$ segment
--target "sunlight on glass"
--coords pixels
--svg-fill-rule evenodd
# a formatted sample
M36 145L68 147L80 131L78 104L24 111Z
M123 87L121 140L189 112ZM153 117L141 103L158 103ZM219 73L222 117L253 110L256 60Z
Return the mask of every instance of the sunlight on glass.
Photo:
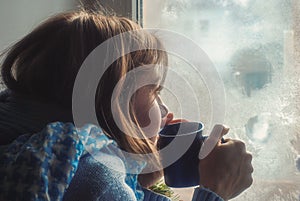
M290 201L299 200L300 190L300 173L299 169L300 143L299 95L300 88L299 67L294 60L294 53L298 55L295 42L299 33L299 29L294 22L297 12L297 2L290 0L273 0L269 1L249 0L167 0L155 2L145 0L144 5L145 19L144 23L145 27L156 27L169 29L182 33L196 42L208 55L214 63L221 75L226 89L226 116L225 123L231 127L229 137L242 139L246 142L248 150L253 153L254 181L252 187L233 200L281 201L279 200ZM199 91L202 97L209 92L199 79L195 79L189 71L189 66L171 57L170 65L188 79L195 81L193 87ZM206 108L200 108L202 120L205 124L210 111ZM183 198L189 199L190 190L179 190ZM176 110L172 99L167 98L166 102L171 110ZM208 103L204 97L202 105ZM155 16L149 9L156 10Z
M236 2L240 5L244 7L246 7L248 4L249 0L237 0L234 2Z

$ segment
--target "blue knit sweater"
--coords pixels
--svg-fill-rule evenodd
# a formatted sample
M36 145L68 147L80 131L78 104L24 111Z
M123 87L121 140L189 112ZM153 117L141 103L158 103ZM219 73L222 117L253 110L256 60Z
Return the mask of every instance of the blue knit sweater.
M112 201L116 200L125 201L133 201L137 200L132 191L125 182L125 175L117 171L108 168L104 165L96 161L90 156L81 159L79 165L78 169L69 187L66 191L64 197L63 201L83 201L81 200L92 201L96 200L103 201ZM196 188L193 197L193 201L223 201L220 197L207 189L200 188ZM143 188L144 197L143 198L144 201L170 201L170 199L164 196ZM109 155L107 159L110 163L114 163L117 165L123 166L121 160L114 158Z
M4 201L7 200L55 200L74 201L78 200L87 201L112 201L116 200L129 201L167 201L171 199L142 188L137 181L137 175L127 173L129 168L137 167L137 172L142 170L143 164L138 162L133 166L129 166L120 153L114 151L113 154L104 150L115 146L114 142L103 135L98 135L99 138L95 140L88 137L91 133L99 133L101 129L91 125L89 125L82 129L76 129L72 123L55 122L46 126L49 122L61 119L68 121L69 115L64 116L66 112L48 105L38 104L28 100L15 97L5 93L0 96L0 132L1 138L0 145L0 200ZM222 199L212 192L206 189L201 189L197 188L194 193L193 201L218 201ZM95 157L90 154L91 150L102 152L100 159Z

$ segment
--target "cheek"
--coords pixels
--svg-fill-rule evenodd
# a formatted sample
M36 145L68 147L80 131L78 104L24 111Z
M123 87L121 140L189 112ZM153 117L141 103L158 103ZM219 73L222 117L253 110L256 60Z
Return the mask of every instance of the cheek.
M161 114L160 109L157 102L155 101L152 106L148 111L144 113L143 117L139 120L142 127L142 129L148 138L151 138L157 136L160 129L161 121Z

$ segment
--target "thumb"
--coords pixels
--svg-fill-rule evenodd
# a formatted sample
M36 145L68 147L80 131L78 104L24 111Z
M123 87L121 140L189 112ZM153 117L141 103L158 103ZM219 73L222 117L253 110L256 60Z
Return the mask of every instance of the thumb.
M228 127L221 124L216 124L208 137L203 143L200 150L199 155L199 159L204 159L214 148L222 138L222 137L228 133L229 129Z
M221 138L228 133L230 129L229 127L225 125L220 125L223 127L220 138L219 139L219 140L223 139ZM219 124L218 123L218 125L219 125Z

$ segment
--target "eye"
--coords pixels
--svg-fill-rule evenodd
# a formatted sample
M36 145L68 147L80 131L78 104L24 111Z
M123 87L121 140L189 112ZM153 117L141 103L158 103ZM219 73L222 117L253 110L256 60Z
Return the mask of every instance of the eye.
M145 93L144 94L143 97L147 97L147 102L148 104L146 105L151 106L152 106L155 100L157 100L159 98L161 90L163 89L163 87L158 85L149 85L143 88L145 89L141 91Z
M159 85L155 90L156 97L157 96L159 96L161 91L163 88L163 87Z

